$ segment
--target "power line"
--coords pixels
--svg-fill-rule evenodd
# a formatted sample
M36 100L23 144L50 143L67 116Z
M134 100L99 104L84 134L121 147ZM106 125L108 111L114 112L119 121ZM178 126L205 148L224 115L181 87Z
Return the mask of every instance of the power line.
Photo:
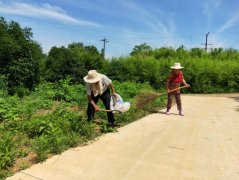
M231 31L225 32L227 31L223 32L215 31L216 32L212 32L210 33L219 34L238 34L239 32L237 31L233 31L229 32Z

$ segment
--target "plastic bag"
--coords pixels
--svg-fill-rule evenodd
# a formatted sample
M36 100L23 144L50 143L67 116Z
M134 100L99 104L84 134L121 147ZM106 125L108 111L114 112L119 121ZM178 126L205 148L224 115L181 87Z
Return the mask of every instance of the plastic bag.
M129 110L130 106L130 102L124 102L123 100L119 94L117 94L114 96L115 95L111 96L110 107L111 110L117 110L123 112L125 112Z

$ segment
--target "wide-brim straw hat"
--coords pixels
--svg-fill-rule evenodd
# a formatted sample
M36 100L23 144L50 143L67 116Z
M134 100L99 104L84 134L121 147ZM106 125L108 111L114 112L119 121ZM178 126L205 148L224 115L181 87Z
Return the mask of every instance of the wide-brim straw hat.
M185 67L182 67L180 63L174 63L174 66L171 66L171 69L181 69Z
M90 70L88 73L88 75L84 77L84 81L88 83L95 83L99 81L100 81L101 77L102 79L102 74L99 73L95 70Z

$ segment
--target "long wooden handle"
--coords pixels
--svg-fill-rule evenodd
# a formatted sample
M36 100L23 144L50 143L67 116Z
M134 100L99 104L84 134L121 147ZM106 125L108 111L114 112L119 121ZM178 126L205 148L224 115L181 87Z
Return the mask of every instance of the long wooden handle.
M119 113L122 114L122 111L118 110L109 110L105 109L101 109L98 111L107 112L114 112L114 111Z
M101 109L98 111L107 112L112 112L112 110Z
M183 88L186 88L188 86L182 86L180 87L179 87L169 91L169 93Z

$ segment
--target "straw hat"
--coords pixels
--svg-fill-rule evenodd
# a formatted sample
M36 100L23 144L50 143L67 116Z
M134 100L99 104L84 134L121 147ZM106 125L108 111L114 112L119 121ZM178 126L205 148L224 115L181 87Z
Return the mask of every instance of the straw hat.
M95 70L90 70L88 73L88 75L84 77L84 81L88 83L95 83L99 81L100 81L101 77L102 79L102 74L99 73Z
M174 66L171 66L172 69L182 69L183 68L180 63L174 63Z

